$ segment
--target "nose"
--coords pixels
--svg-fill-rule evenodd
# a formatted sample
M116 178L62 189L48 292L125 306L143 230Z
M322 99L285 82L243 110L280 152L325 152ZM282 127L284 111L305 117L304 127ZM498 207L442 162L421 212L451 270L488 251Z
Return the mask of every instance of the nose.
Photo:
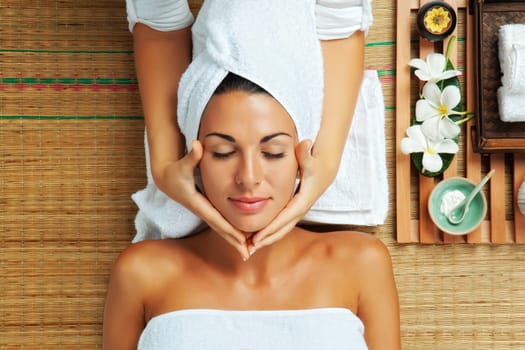
M244 155L240 161L235 178L236 185L241 185L248 189L252 188L258 185L262 182L263 176L263 168L261 162L263 161L256 155Z

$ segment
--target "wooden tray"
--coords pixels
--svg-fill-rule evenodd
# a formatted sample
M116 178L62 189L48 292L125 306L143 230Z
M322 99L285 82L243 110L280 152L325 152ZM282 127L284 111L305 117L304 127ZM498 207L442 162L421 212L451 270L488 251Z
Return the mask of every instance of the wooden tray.
M473 11L475 27L477 78L477 126L473 129L475 133L475 151L484 153L495 152L510 152L525 151L525 122L502 122L499 116L497 96L497 90L501 83L500 65L498 58L498 30L501 25L513 23L525 23L525 0L514 1L488 0L473 1Z
M396 234L398 243L424 243L428 244L445 243L525 243L525 218L518 210L516 203L516 193L525 176L525 153L495 153L484 155L474 152L472 135L476 120L470 120L461 137L464 141L460 152L442 177L465 176L477 184L488 168L497 170L488 186L487 197L489 209L486 220L476 231L464 236L453 236L440 232L431 220L427 210L428 197L435 185L440 179L430 178L415 174L409 155L402 154L399 144L410 124L413 106L415 102L412 97L417 88L412 85L420 83L413 78L408 63L415 53L411 45L418 45L418 57L425 57L436 49L434 44L424 39L412 40L416 30L412 15L428 0L397 0L396 67L396 150ZM458 55L456 44L450 58L457 68L459 62L465 62L464 91L466 110L476 111L475 29L473 15L469 15L468 0L447 0L457 10L461 10L466 20L457 22L456 32L461 25L465 38L465 56Z

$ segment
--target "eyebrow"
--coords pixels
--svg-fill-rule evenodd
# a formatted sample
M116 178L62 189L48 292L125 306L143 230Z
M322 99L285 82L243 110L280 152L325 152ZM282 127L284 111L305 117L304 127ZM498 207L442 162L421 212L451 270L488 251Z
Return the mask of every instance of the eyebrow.
M213 132L206 135L205 134L206 139L208 137L215 136L223 139L229 142L235 143L236 142L235 138L229 135L221 133L215 132ZM293 137L289 134L284 132L280 132L272 134L263 137L262 139L261 137L260 143L264 143L268 142L274 138L280 136L284 136Z

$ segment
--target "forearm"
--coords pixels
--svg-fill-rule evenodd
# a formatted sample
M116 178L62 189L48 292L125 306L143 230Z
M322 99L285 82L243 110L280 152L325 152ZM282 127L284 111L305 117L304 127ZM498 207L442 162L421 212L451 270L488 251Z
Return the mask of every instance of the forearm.
M181 30L162 32L154 30L142 24L137 24L133 32L136 69L145 120L149 147L152 174L155 180L159 179L162 175L163 165L178 159L184 154L184 141L177 124L177 93L180 77L191 61L191 31L189 27Z
M320 129L312 150L313 157L326 160L327 169L334 178L336 175L349 131L361 84L364 70L364 35L363 31L357 31L351 36L345 39L321 41L324 64L324 96L322 117Z

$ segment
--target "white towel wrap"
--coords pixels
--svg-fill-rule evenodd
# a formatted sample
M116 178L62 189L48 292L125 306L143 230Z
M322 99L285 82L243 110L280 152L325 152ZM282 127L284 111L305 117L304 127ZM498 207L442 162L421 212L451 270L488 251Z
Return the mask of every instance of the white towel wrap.
M320 308L316 309L288 310L259 310L239 311L200 309L179 310L159 315L150 320L140 337L137 350L223 350L227 349L262 350L342 350L346 349L361 350L366 350L367 346L363 335L364 331L364 326L361 320L348 309L340 308Z
M294 121L300 139L315 139L320 124L323 96L323 73L321 47L315 31L314 2L309 0L292 0L284 2L280 0L231 0L227 2L216 0L207 0L203 5L192 28L193 38L193 60L181 79L179 86L178 103L178 121L181 131L185 136L187 149L191 149L191 141L197 138L202 113L216 88L230 71L261 86L273 96L288 112Z

